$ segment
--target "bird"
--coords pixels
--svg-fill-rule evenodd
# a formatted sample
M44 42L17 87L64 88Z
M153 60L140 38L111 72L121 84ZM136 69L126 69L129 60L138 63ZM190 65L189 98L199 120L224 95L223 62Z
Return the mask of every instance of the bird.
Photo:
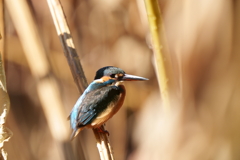
M123 104L125 98L126 92L125 88L122 82L127 81L145 81L149 79L133 75L126 74L122 69L112 66L107 66L102 68L97 71L93 81L90 83L83 93L78 99L75 104L69 116L71 129L72 129L72 133L70 138L71 140L78 135L79 132L85 128L94 128L99 129L99 131L105 132L109 133L105 130L103 130L101 126L112 117L116 114Z

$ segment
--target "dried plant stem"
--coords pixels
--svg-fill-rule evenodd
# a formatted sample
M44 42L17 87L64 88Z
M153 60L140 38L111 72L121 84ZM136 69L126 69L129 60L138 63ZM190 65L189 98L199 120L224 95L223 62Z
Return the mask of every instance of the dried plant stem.
M4 49L4 5L3 0L0 0L0 160L7 160L7 153L8 152L4 151L4 142L8 141L11 137L12 135L12 131L5 126L6 119L7 117L7 113L9 112L10 108L10 100L7 92L6 79L4 68L4 61L3 57Z
M0 49L1 49L0 51L2 55L3 65L4 63L4 49L5 51L4 42L5 37L4 22L4 0L0 0Z
M57 31L57 35L58 34L66 57L76 84L80 92L83 93L83 92L86 88L88 84L83 70L77 53L73 42L72 37L70 34L70 31L61 5L59 1L57 0L47 0L53 19Z
M170 97L169 88L169 78L167 72L167 63L169 62L167 57L163 54L162 49L163 47L161 42L160 35L159 37L161 31L162 23L161 15L158 3L158 0L145 0L145 5L148 17L149 25L152 38L152 42L154 51L156 68L157 73L158 81L160 88L163 104L164 109L167 109L167 111L170 107L170 100L169 95Z
M6 127L5 126L6 119L7 117L7 113L9 112L10 108L10 100L7 92L6 85L6 79L4 69L2 56L1 55L2 51L0 54L0 160L6 160L7 158L7 153L3 150L4 142L8 141L11 137L12 135L12 131Z
M83 91L87 86L87 82L77 53L74 45L73 42L67 22L61 4L59 0L47 0L50 9L54 22L58 35L62 44L63 49L69 65L76 84L77 85L80 92L82 93ZM97 148L98 148L101 160L110 160L114 159L113 156L112 151L107 134L99 132L98 131L98 130L93 129L93 131L97 141Z

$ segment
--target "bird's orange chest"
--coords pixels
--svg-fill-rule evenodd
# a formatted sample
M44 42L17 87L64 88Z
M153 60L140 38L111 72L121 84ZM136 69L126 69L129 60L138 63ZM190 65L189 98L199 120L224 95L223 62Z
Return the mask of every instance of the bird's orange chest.
M114 103L113 101L100 115L99 114L96 118L90 125L92 127L97 128L99 127L112 117L114 116L112 115L115 115L122 106L125 98L126 93L125 88L123 85L120 85L118 86L122 88L122 93L120 94L118 100Z

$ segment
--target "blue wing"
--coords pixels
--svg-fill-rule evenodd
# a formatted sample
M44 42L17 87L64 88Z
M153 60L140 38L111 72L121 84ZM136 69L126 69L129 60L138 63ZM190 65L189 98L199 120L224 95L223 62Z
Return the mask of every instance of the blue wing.
M79 108L80 104L81 106L82 101L85 97L87 93L88 93L92 90L93 90L91 86L91 84L92 86L94 82L92 82L83 93L79 98L75 104L71 112L69 117L70 121L71 128L74 129L75 129L75 126L77 126L77 120Z
M120 87L114 86L107 86L109 87L104 87L100 89L99 89L89 92L83 100L80 108L77 121L78 123L78 127L82 127L87 125L91 123L100 113L104 112L104 111L110 104L111 103L115 103L118 101L120 93L122 91Z
M72 110L70 116L70 120L71 128L76 132L77 129L86 125L90 124L97 116L100 113L108 106L110 102L115 101L118 97L121 91L121 88L116 86L106 86L114 82L116 81L114 80L110 80L103 83L98 83L94 81L89 85L82 95L77 101Z

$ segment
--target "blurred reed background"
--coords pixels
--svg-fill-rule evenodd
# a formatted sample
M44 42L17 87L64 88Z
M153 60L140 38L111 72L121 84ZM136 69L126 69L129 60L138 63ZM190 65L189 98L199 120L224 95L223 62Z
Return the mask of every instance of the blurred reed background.
M110 139L116 160L126 159L131 160L227 160L240 160L240 154L240 53L240 22L240 1L210 0L192 1L184 0L174 1L158 0L162 13L166 39L164 46L164 51L171 56L171 60L173 65L175 86L171 89L172 95L171 99L172 103L170 110L167 114L162 112L161 101L157 80L155 75L147 17L143 0L61 0L85 74L89 82L93 80L96 70L104 66L111 65L119 67L128 73L145 77L151 79L146 82L126 82L127 95L123 108L106 124L106 128L110 133ZM55 159L65 160L58 141L53 137L37 93L38 82L31 72L22 43L18 36L14 25L7 9L6 8L5 18L6 36L5 61L7 81L7 87L11 102L11 108L7 121L7 127L13 131L13 137L5 145L9 160L36 160L40 159L51 160ZM28 0L27 3L30 8L49 62L50 73L56 80L58 85L66 120L79 95L78 91L63 53L46 1ZM76 141L81 141L82 149L75 146L74 153L84 154L88 160L99 159L94 136L91 130L84 130ZM37 63L38 59L31 59ZM52 118L56 117L53 111ZM34 42L29 41L29 46ZM54 122L59 126L59 121Z

